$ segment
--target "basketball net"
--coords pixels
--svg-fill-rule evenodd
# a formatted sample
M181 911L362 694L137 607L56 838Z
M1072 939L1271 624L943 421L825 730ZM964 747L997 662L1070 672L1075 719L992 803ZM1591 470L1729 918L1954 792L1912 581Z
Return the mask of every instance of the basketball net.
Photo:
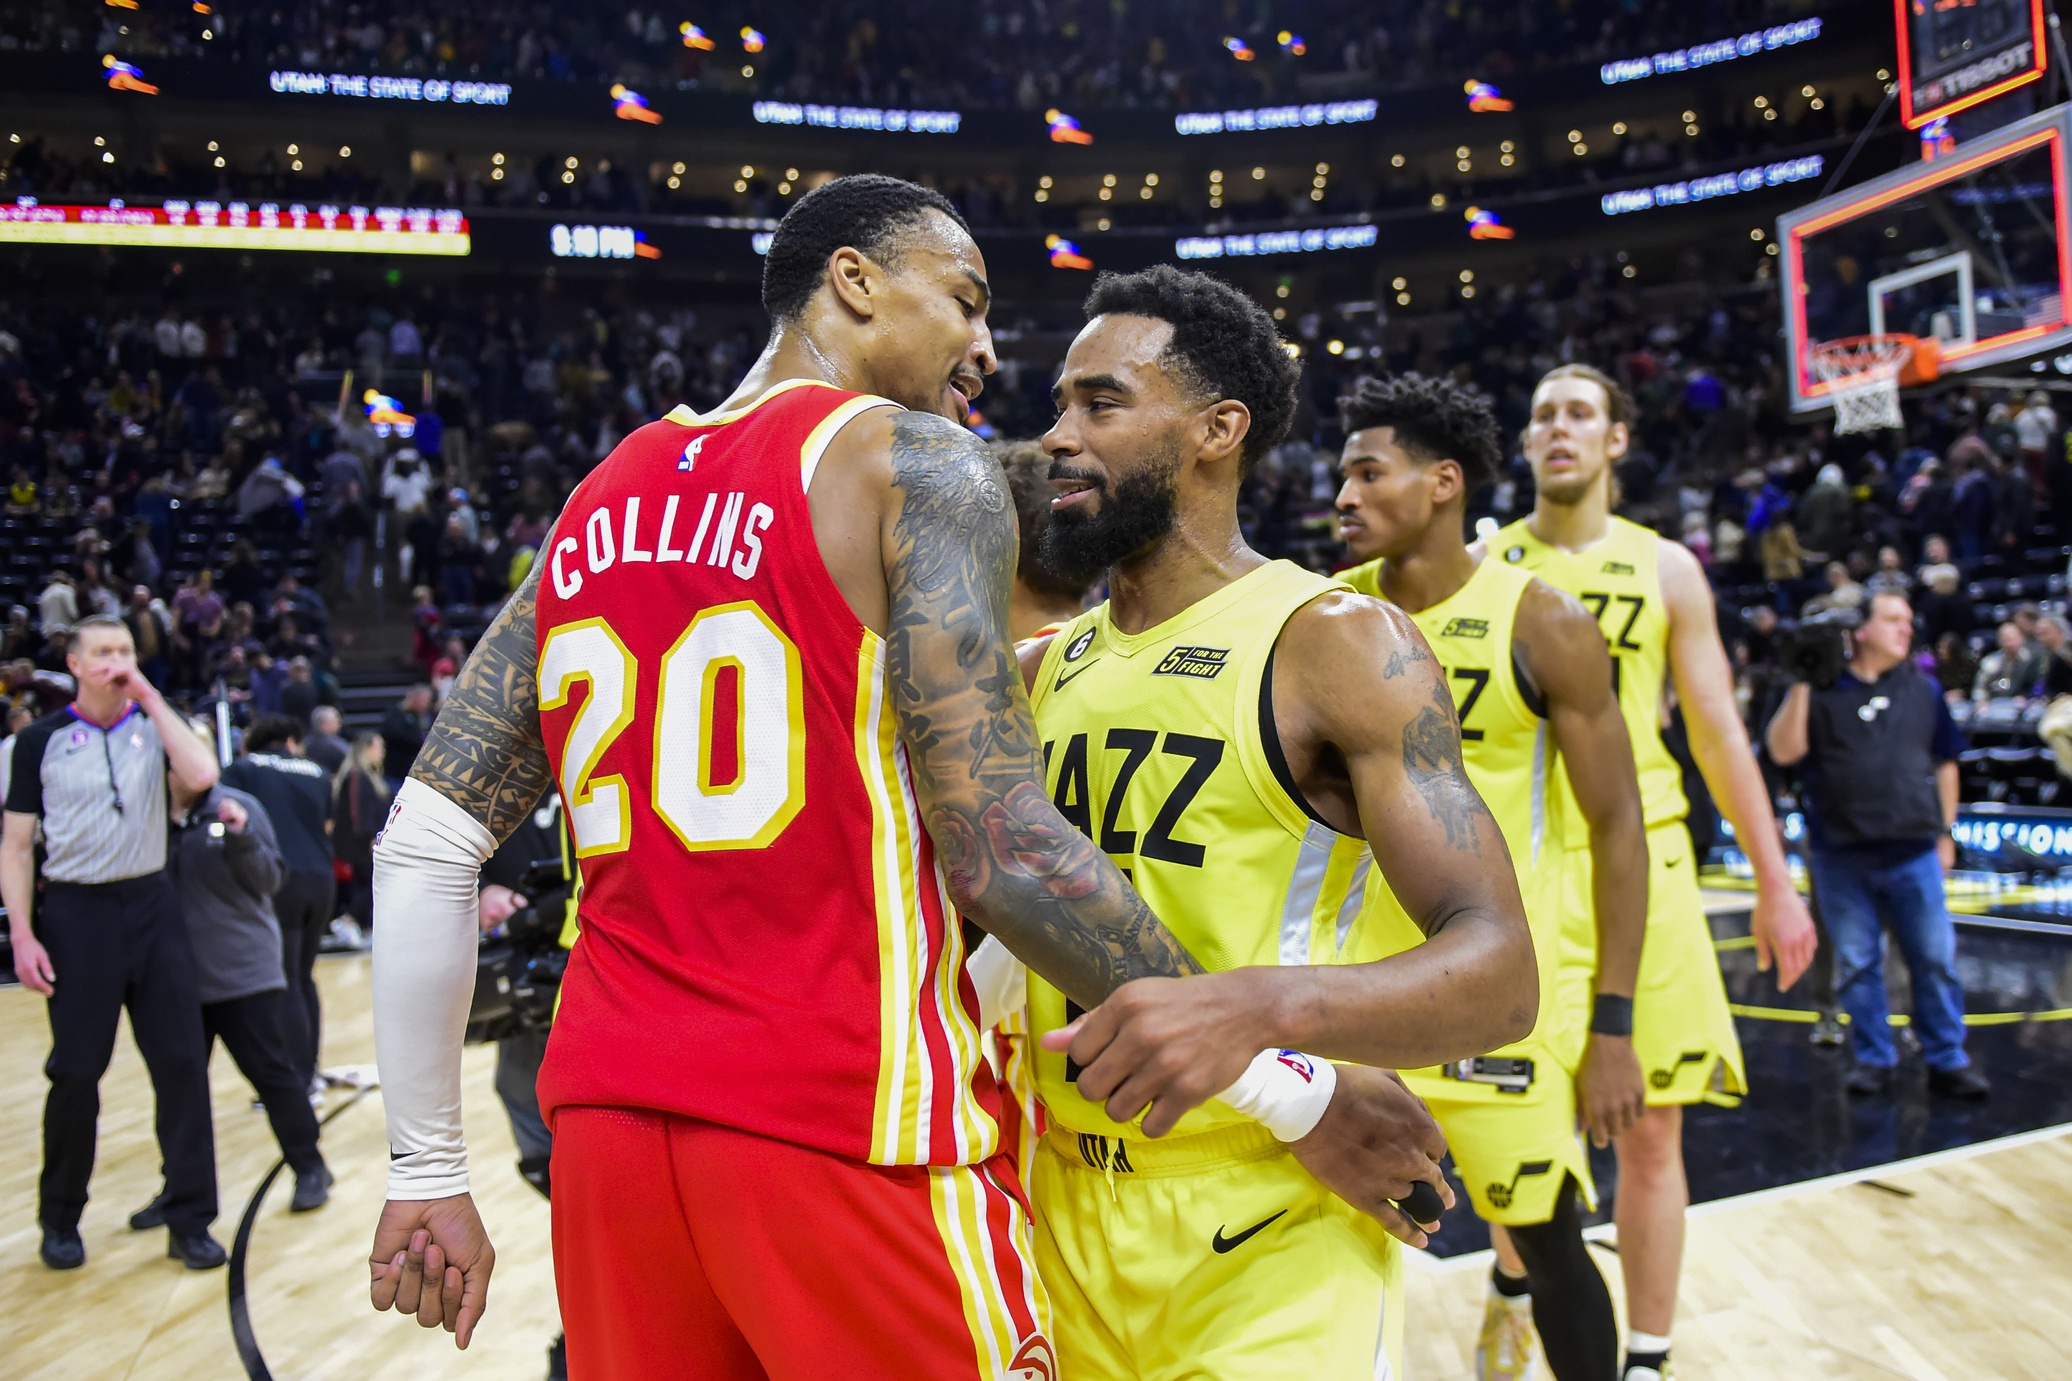
M1857 336L1811 346L1808 362L1815 377L1829 384L1828 398L1835 410L1835 434L1859 433L1904 426L1898 393L1900 372L1913 354L1917 338L1903 334Z

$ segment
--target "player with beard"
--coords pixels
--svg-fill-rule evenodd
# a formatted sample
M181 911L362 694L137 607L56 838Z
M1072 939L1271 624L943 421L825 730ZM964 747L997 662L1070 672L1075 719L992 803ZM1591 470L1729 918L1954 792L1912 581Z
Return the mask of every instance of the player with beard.
M1180 982L1133 982L1088 1014L1040 975L1028 978L1027 1013L1040 1039L1036 1081L1050 1122L1030 1173L1040 1270L1054 1305L1061 1374L1084 1381L1141 1377L1274 1378L1392 1375L1401 1337L1397 1246L1364 1207L1411 1241L1425 1240L1391 1207L1336 1198L1268 1131L1214 1102L1175 1118L1164 1091L1194 1050L1229 1041L1389 1068L1459 1059L1523 1037L1532 1026L1537 982L1519 896L1501 833L1464 773L1452 701L1410 621L1335 581L1249 550L1239 530L1237 496L1246 471L1289 430L1299 373L1261 307L1215 279L1163 267L1098 282L1055 391L1061 417L1044 439L1056 495L1041 557L1067 579L1107 572L1111 600L1022 651L1054 804L1115 862L1210 974ZM1369 852L1429 939L1393 958L1353 965ZM1279 1050L1280 1057L1324 1080L1372 1074ZM1406 1118L1429 1116L1404 1093Z
M1582 815L1593 857L1596 970L1591 990L1630 1005L1646 928L1648 859L1632 753L1612 685L1611 662L1596 622L1576 600L1465 541L1465 508L1473 489L1493 481L1504 458L1489 402L1445 380L1411 375L1362 382L1341 404L1346 433L1338 507L1341 538L1361 565L1341 574L1354 588L1388 600L1411 615L1437 658L1458 705L1467 773L1499 821L1518 871L1544 992L1553 993L1563 922L1564 834L1549 787L1563 776ZM1585 1246L1576 1193L1595 1194L1577 1115L1599 1146L1625 1130L1645 1109L1644 1084L1629 1036L1584 1030L1588 1016L1546 1001L1531 1037L1490 1055L1404 1076L1436 1114L1478 1214L1506 1226L1527 1268L1523 1277L1496 1272L1476 1359L1482 1381L1522 1377L1532 1350L1527 1303L1558 1381L1614 1381L1619 1361L1616 1322L1608 1290ZM1367 943L1382 950L1422 940L1377 892Z
M1615 1216L1628 1305L1627 1381L1666 1379L1688 1199L1681 1147L1683 1105L1746 1091L1742 1059L1700 896L1679 767L1662 740L1662 691L1671 679L1685 718L1692 755L1754 869L1757 891L1751 920L1759 964L1788 989L1811 963L1817 936L1789 874L1772 808L1733 696L1733 681L1703 568L1686 548L1616 514L1614 465L1630 447L1634 405L1614 379L1587 365L1563 365L1544 375L1536 388L1522 446L1538 487L1534 512L1491 537L1489 551L1579 599L1598 621L1612 655L1620 707L1634 749L1650 858L1648 927L1631 1012L1597 1001L1591 1030L1628 1029L1648 1082L1647 1113L1614 1140L1619 1162ZM1592 1006L1591 853L1587 819L1563 800L1569 858L1560 1001L1571 1012Z
M1200 972L1111 862L1067 824L1043 790L1040 752L1007 631L1016 528L999 465L962 423L993 365L984 259L948 201L912 183L870 175L831 180L791 206L764 260L771 340L732 398L712 414L677 411L633 433L578 486L525 581L472 652L394 804L375 854L374 1021L391 1145L390 1186L370 1256L370 1299L470 1341L495 1259L470 1196L460 1114L461 1043L476 967L479 866L550 785L558 785L581 867L580 924L538 1086L553 1135L554 1255L571 1372L594 1381L662 1375L765 1381L852 1375L1052 1381L1056 1373L1019 1185L998 1149L997 1091L983 1061L958 920L968 916L1077 1000L1094 1005L1135 977ZM1354 1196L1408 1193L1403 1169L1436 1175L1430 1150L1376 1111L1380 1076L1340 1084L1301 1155ZM1172 1116L1231 1084L1266 1044L1240 1029L1176 1052Z

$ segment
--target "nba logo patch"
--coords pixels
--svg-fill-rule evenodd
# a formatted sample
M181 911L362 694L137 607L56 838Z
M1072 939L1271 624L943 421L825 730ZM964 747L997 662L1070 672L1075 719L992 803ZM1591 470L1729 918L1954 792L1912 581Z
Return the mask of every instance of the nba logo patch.
M687 444L677 465L679 472L689 472L693 470L700 451L710 434L701 434Z
M88 736L85 730L80 728L75 728L70 734L70 746L74 748L84 747L88 741Z
M1308 1057L1300 1052L1283 1049L1277 1053L1276 1060L1297 1074L1307 1083L1313 1082L1315 1070L1314 1066Z
M1509 548L1504 554L1506 561L1512 564L1516 564L1522 561L1525 555L1525 549L1522 545Z

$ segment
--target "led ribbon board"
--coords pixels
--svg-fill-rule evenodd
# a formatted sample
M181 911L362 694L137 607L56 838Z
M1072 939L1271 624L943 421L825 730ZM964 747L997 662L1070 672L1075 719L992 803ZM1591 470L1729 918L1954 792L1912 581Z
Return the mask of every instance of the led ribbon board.
M1371 224L1342 227L1210 237L1191 237L1178 240L1175 247L1176 256L1183 260L1210 259L1372 247L1377 241L1377 228Z
M1823 21L1818 17L1809 18L1687 47L1607 62L1600 67L1601 82L1610 85L1661 75L1685 72L1810 41L1820 36ZM1896 0L1903 6L1909 0Z
M1379 104L1373 99L1209 112L1182 113L1175 116L1175 130L1182 135L1267 131L1375 121Z
M471 246L468 220L459 210L263 203L167 201L162 207L126 207L117 202L103 205L44 205L27 198L14 204L0 204L0 243L132 246L467 256Z
M2063 348L2072 341L2072 216L2068 216L2067 148L2072 142L2072 107L2061 105L1959 146L1950 155L1905 167L1782 216L1776 222L1784 326L1794 411L1823 407L1833 386L1812 373L1810 350L1819 343L1874 333L1897 333L1936 340L1941 371L1966 371Z
M831 106L771 101L758 101L753 104L752 115L757 124L800 125L822 128L929 134L953 134L958 132L963 115L956 111L902 110L847 106Z
M1899 84L1902 122L1914 130L1938 117L1968 109L2042 76L2046 63L2043 0L1894 0L1897 32Z
M1608 193L1600 197L1601 211L1609 217L1663 206L1683 205L1813 178L1823 172L1824 159L1818 154L1725 173Z
M504 83L283 70L269 72L269 85L275 93L306 96L322 95L377 100L395 100L462 105L508 106L512 91L510 84Z

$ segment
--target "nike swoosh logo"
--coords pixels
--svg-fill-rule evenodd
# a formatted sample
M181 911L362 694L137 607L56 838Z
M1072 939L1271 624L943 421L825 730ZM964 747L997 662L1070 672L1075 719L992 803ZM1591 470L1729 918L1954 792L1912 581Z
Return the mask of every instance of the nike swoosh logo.
M1664 868L1674 868L1680 866L1684 860L1680 857L1665 861Z
M1212 1240L1213 1250L1219 1254L1225 1254L1237 1248L1285 1214L1288 1210L1281 1210L1273 1215L1231 1237L1226 1238L1220 1225Z
M389 1159L393 1162L405 1158L409 1153L397 1151L391 1148Z
M1068 682L1078 677L1098 663L1100 658L1072 671L1068 674L1062 673L1054 684L1054 691L1062 689Z

